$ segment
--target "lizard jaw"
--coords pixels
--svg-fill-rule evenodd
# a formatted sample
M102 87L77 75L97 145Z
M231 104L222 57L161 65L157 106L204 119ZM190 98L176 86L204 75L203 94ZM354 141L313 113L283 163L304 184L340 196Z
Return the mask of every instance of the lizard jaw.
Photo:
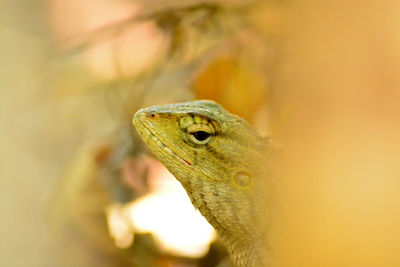
M151 131L151 127L147 127L146 124L147 115L143 110L139 110L135 115L133 121L133 123L138 131L138 132L143 139L149 146L152 150L154 149L158 151L162 150L163 151L171 157L180 161L186 165L188 166L192 166L192 164L186 160L184 159L172 150L165 144L161 141L157 135L158 134Z

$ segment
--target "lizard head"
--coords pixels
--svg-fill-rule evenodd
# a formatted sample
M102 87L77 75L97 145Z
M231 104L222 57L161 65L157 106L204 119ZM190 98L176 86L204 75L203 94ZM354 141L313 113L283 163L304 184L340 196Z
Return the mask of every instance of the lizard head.
M261 137L246 121L228 112L214 102L202 100L183 103L152 107L140 110L136 113L133 122L140 135L155 155L182 184L186 190L193 204L217 230L223 236L239 234L239 236L247 238L258 235L255 230L259 221L258 214L265 215L264 207L260 205L265 197L266 172L268 168L265 164L265 138Z

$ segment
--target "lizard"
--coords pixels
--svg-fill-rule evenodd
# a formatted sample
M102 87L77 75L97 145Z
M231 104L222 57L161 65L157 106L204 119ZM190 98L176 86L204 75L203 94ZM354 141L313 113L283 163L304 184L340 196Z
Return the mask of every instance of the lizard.
M271 246L268 237L268 226L270 214L270 193L273 186L273 174L270 155L273 151L273 147L270 143L268 138L257 133L248 122L241 118L228 112L215 102L208 100L197 100L189 102L156 106L139 110L134 116L133 123L138 133L153 153L177 179L184 187L192 203L216 230L227 250L234 264L239 267L267 266L271 264L269 252Z

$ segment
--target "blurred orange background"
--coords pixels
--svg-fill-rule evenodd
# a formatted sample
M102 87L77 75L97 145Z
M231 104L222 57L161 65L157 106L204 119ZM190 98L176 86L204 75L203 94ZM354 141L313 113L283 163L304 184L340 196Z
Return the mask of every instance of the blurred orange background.
M234 1L146 1L112 0L102 1L51 0L47 1L6 1L2 3L1 46L2 51L0 113L1 128L0 187L0 266L189 266L208 266L200 258L207 254L209 244L215 240L215 233L203 219L194 212L180 186L160 164L150 157L131 125L132 115L141 107L203 98L214 99L230 111L247 119L260 131L269 134L286 148L279 179L282 206L280 223L277 227L276 254L280 266L400 266L400 168L398 162L400 155L400 5L395 1ZM166 209L158 201L143 209L141 205L166 194L162 202L174 207L186 200L180 209L187 209L187 237L182 246L189 247L187 239L196 240L189 232L202 232L200 240L188 254L157 235L168 217L178 217L172 209L160 218L143 219ZM156 244L144 240L143 232L151 232ZM168 221L170 229L178 225ZM184 232L181 225L176 232Z

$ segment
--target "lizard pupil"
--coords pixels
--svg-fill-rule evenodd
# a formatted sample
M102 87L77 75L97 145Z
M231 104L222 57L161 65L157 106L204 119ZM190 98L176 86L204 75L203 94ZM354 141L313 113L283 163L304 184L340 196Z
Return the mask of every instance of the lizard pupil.
M192 135L199 141L204 141L211 136L211 134L207 132L203 131L195 131L197 132L193 132Z

